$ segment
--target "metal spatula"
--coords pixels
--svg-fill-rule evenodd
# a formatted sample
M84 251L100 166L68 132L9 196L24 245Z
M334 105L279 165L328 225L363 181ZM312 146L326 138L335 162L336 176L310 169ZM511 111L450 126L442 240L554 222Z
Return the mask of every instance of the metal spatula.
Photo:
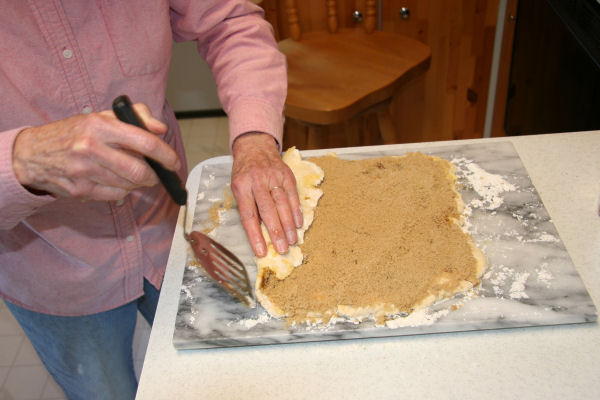
M194 231L186 237L189 241L199 262L204 268L208 274L230 292L234 297L252 307L256 304L253 296L252 287L249 280L247 271L243 263L229 250L208 236L198 231Z
M159 163L149 158L145 157L146 162L151 166L174 201L179 205L184 207L184 237L190 243L195 255L202 266L209 275L238 300L252 307L255 303L253 292L245 266L235 255L213 239L202 233L195 231L187 234L187 191L176 174L166 169ZM133 108L130 99L125 94L114 99L112 106L114 112L119 120L147 130L146 126Z

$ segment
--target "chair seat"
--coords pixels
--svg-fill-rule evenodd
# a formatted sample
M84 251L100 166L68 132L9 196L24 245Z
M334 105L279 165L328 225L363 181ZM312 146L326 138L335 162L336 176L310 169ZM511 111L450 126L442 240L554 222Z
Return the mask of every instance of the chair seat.
M359 29L341 29L337 33L319 32L305 32L300 41L288 39L279 42L279 48L288 58L288 91L285 110L285 116L310 124L325 125L339 123L352 117L369 108L390 98L401 84L428 70L431 53L430 48L422 43L401 35L378 31L368 34Z

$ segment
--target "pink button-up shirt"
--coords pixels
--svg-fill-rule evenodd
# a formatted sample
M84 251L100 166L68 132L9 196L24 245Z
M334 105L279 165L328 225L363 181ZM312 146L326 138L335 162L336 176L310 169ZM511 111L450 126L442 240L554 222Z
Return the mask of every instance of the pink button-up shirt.
M263 20L260 8L243 0L24 0L4 2L0 21L0 295L11 302L36 311L58 315L83 315L115 308L141 296L144 276L160 289L178 210L160 185L134 191L121 202L94 202L34 195L20 185L12 171L12 148L15 137L23 127L40 125L77 114L110 109L113 98L127 93L134 102L145 102L154 114L168 124L169 130L164 138L185 160L181 139L173 113L164 100L172 41L197 40L199 52L211 66L223 106L229 117L231 141L245 132L258 131L271 134L281 143L283 106L286 88L285 61L272 37L270 26ZM178 171L184 179L186 170Z

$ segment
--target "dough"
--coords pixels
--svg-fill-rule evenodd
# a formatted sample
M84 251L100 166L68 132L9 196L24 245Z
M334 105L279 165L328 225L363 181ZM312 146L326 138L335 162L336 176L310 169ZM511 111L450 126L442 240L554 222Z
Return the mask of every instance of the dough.
M289 323L325 323L340 317L359 321L370 318L381 324L394 315L413 312L436 301L470 289L478 284L486 263L482 252L475 247L469 235L461 230L462 199L456 189L452 163L440 158L414 153L401 157L386 157L352 161L341 160L333 155L311 159L314 168L307 162L301 162L299 153L295 150L283 157L297 177L301 200L305 193L310 193L307 200L304 231L313 222L305 237L284 257L278 256L270 244L268 257L257 260L259 275L256 282L257 298L272 316L287 318ZM325 173L321 194L317 186L323 179L318 170Z
M303 255L299 246L304 242L304 234L313 222L315 208L323 192L318 187L324 178L324 172L320 167L313 163L302 159L298 150L293 147L286 151L282 160L290 167L296 179L298 193L303 216L303 226L297 230L298 242L289 248L288 253L281 255L275 249L264 224L261 225L262 233L267 245L267 256L255 259L258 269L255 285L255 291L257 299L261 304L272 316L279 317L285 316L285 312L276 305L272 303L268 297L263 294L262 289L267 286L269 279L283 280L292 273L293 269L303 263Z

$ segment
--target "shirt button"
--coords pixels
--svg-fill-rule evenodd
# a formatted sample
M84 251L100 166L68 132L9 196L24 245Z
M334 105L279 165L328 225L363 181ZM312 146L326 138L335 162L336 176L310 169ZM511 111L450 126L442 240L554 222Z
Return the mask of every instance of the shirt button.
M69 59L73 57L73 51L69 49L64 49L62 52L63 57L67 59Z
M131 242L134 240L134 236L132 235L130 235L126 237L126 241Z
M84 106L82 109L82 113L85 114L90 114L92 111L92 107L90 106Z

